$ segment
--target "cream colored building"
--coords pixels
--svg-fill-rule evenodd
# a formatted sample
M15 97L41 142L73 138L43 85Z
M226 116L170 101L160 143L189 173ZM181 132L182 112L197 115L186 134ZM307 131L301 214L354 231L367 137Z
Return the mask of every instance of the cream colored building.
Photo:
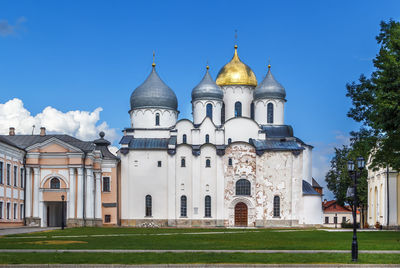
M69 226L82 226L117 225L118 213L117 185L119 159L108 151L109 142L104 139L104 133L100 133L100 138L94 141L83 141L67 135L46 135L45 128L41 128L41 135L16 135L15 130L11 127L9 135L0 135L0 167L3 162L5 181L0 187L0 202L4 203L5 218L1 219L0 224L4 225L13 222L22 224L24 216L26 226L60 226L62 218L62 207L64 207L65 223ZM10 173L9 169L18 171ZM64 205L61 201L64 196Z
M368 170L368 225L373 226L378 222L380 225L392 227L400 227L400 173L391 169L381 168L375 171L370 168Z
M24 158L25 152L16 146L11 142L5 139L0 136L0 226L21 226L24 222L24 187L25 183L24 172Z

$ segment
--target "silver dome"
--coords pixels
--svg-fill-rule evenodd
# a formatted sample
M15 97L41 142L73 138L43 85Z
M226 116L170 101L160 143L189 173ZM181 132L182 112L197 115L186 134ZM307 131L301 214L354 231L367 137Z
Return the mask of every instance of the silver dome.
M191 94L192 98L192 102L194 100L205 99L222 100L223 98L223 92L220 87L216 84L214 80L212 79L207 66L207 70L206 73L203 78L197 86L193 89Z
M175 94L160 78L157 73L155 69L155 65L153 65L152 71L145 81L141 85L135 89L130 98L131 110L139 108L160 108L177 110L177 99Z
M277 81L276 81L269 68L268 72L264 79L256 88L253 94L255 100L260 99L272 98L285 99L286 95L285 88Z

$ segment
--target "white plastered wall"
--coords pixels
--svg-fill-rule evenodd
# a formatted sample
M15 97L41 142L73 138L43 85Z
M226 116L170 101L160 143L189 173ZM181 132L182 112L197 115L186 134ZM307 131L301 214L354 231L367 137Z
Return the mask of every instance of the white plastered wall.
M222 101L212 100L197 100L193 102L192 101L193 116L193 120L194 124L199 124L203 121L206 116L206 108L207 104L211 104L213 108L212 111L212 121L213 121L215 125L221 125L221 117Z
M221 86L224 93L225 115L225 122L231 118L235 117L235 103L238 101L242 103L242 117L250 117L250 107L253 100L253 94L255 87L251 86L237 85L232 85L228 86Z
M131 121L131 128L166 128L174 126L176 123L178 115L177 111L170 109L143 108L141 109L137 109L130 111ZM160 116L159 126L156 126L156 116L157 112Z
M255 105L255 120L258 124L265 125L283 125L284 123L284 108L285 100L279 99L261 99L263 100L258 100L254 101ZM267 123L267 107L268 103L272 103L273 105L273 124Z

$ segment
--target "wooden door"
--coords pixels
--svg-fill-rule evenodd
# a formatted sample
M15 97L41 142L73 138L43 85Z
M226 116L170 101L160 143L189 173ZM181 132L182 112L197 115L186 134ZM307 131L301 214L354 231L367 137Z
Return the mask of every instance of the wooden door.
M242 202L239 203L235 205L235 226L243 226L247 227L248 223L248 209L246 204Z

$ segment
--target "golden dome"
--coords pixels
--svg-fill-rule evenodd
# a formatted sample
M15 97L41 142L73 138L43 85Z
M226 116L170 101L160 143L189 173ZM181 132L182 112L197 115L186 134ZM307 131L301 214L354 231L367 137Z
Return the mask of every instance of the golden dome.
M237 45L235 45L235 50L234 55L231 61L224 66L219 72L216 80L216 84L220 86L229 85L244 85L257 86L257 82L256 77L250 67L245 64L239 59L237 51Z

